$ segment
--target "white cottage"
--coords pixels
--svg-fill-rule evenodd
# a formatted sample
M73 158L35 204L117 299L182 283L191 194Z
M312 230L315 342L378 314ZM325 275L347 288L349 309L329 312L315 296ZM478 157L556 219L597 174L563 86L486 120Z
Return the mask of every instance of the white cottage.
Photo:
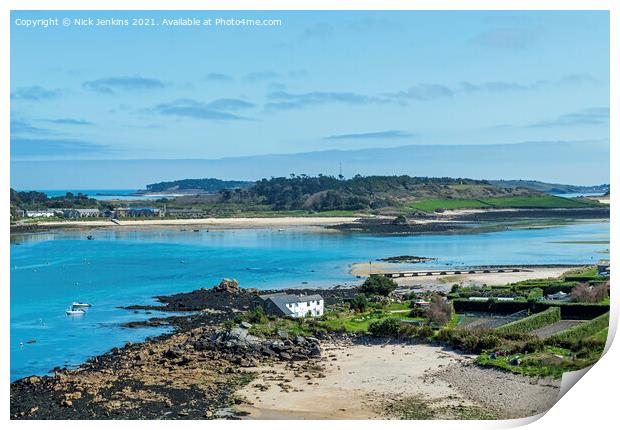
M319 295L298 295L280 293L276 294L260 295L254 306L260 305L266 313L271 314L296 318L304 317L308 316L313 317L318 317L323 315L324 311L324 299Z

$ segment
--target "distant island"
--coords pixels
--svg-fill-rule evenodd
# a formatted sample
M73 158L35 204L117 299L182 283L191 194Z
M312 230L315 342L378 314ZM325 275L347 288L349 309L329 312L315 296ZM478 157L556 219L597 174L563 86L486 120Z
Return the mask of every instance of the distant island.
M217 178L191 179L148 184L142 195L156 195L157 199L137 203L133 201L95 199L83 194L66 193L62 196L48 197L45 193L34 191L18 191L11 189L11 218L14 223L23 218L115 218L146 218L153 217L171 219L294 216L378 216L418 218L428 218L444 212L463 209L480 211L504 209L537 210L561 209L580 210L607 207L594 198L566 198L541 191L546 190L573 192L590 192L594 189L609 193L609 186L585 187L551 184L534 181L489 181L464 178L395 176L356 176L349 178L322 175L312 176L291 174L290 176L265 179L256 182L215 179ZM394 225L407 225L407 220L395 221ZM571 217L587 216L573 213ZM528 214L537 217L542 214Z
M137 194L165 193L176 194L209 194L216 193L223 190L241 188L246 189L251 187L257 183L253 181L227 180L223 180L215 178L203 178L199 179L185 179L159 182L146 185L146 189L138 192ZM587 186L551 183L532 180L490 180L486 181L475 181L479 183L487 183L500 188L523 189L549 194L575 194L580 193L589 194L600 193L601 195L609 193L610 185L606 184ZM468 182L474 182L473 180L467 179Z
M251 181L223 180L213 178L205 178L201 179L186 179L171 181L165 181L146 185L146 190L138 192L142 194L151 193L170 193L193 194L215 193L226 189L247 188L255 183Z

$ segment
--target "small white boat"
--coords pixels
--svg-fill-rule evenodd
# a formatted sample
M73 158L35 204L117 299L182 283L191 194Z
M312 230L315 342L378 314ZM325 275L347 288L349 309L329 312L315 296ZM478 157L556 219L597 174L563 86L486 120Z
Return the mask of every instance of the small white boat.
M92 307L92 304L88 303L80 302L73 302L72 305L71 309L75 310L76 309L88 308Z
M85 313L85 311L80 309L70 309L66 310L66 315L69 316L83 316Z

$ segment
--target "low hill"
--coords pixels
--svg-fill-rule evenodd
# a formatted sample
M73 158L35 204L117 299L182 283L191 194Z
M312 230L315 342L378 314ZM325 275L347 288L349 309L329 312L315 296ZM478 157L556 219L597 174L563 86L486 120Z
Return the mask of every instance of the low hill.
M254 182L248 181L226 180L222 180L214 178L204 178L200 179L187 179L164 182L153 183L146 186L146 193L160 192L181 193L216 193L220 191L228 189L245 188L252 186Z
M590 193L597 193L604 194L609 192L610 188L609 184L605 184L590 186L569 185L565 184L546 183L541 181L521 180L491 180L488 182L499 187L510 188L525 188L536 191L549 194Z
M419 210L429 212L445 209L498 207L503 208L517 207L522 208L564 208L587 207L588 203L551 196L525 188L515 188L499 187L487 181L459 178L437 178L401 176L356 176L350 179L346 179L320 175L315 177L303 175L286 177L259 180L253 187L235 192L225 191L221 193L221 203L257 204L269 206L273 210L284 211L299 210L322 211L351 211L378 210L384 208L409 211Z

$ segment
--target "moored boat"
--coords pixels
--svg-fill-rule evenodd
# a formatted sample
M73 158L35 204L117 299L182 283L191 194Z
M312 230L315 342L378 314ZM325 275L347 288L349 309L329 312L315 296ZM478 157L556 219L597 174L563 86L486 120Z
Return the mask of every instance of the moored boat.
M79 309L88 308L92 307L92 304L83 302L73 302L72 305L71 309Z

